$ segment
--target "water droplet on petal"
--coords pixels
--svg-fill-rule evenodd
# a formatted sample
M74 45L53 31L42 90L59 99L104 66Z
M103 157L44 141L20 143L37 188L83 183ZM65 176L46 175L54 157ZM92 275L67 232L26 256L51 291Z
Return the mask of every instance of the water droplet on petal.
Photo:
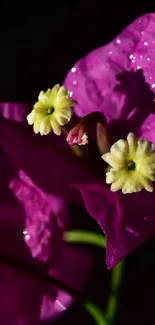
M151 87L154 88L155 88L155 84L153 83Z
M72 97L73 93L71 90L69 93L70 97Z
M71 70L73 73L76 72L76 68L74 66Z
M129 58L132 59L133 58L133 54L130 54Z
M148 42L146 40L144 43L145 46L148 46Z
M77 81L75 79L73 82L73 85L76 85L77 83Z
M139 66L137 66L138 71L141 67Z
M121 40L119 39L117 39L116 42L117 44L121 44Z
M28 234L25 235L25 240L29 241L28 240L30 239L30 235Z
M150 61L150 58L148 56L147 61Z

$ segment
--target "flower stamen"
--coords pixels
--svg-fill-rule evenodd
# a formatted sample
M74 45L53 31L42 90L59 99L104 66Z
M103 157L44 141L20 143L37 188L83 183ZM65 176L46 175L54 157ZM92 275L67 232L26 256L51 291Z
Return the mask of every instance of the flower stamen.
M47 108L46 114L48 115L52 115L50 114L54 113L54 108L52 106L51 108Z
M127 170L130 171L135 170L136 169L136 165L134 161L130 160L127 162Z

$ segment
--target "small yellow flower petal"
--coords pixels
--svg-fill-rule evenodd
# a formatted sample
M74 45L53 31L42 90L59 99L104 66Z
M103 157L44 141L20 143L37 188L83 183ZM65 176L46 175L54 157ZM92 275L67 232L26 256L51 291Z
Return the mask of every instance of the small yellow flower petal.
M111 149L111 153L119 159L123 159L128 153L129 148L128 147L128 143L124 140L120 140L118 141L114 144L112 145Z
M106 183L109 184L113 183L119 180L122 176L125 177L126 177L126 170L125 172L124 168L120 168L119 170L115 170L114 168L111 168L110 171L109 170L106 174Z
M40 120L38 119L36 119L34 123L33 128L35 134L38 134L40 130Z
M152 192L153 191L153 187L152 183L150 179L146 177L140 177L140 183L142 184L146 191Z
M68 96L64 97L66 96L60 98L58 98L60 99L56 98L55 105L56 110L62 110L66 109L66 110L74 106L76 102L73 100Z
M56 118L58 122L61 126L66 125L70 120L72 116L73 112L71 108L66 109L68 110L63 109L61 110L56 110L55 113Z
M134 158L133 157L136 151L137 145L137 141L135 135L133 133L129 133L127 137L127 139L129 147L129 153L130 157Z
M124 183L124 179L122 178L121 178L116 181L117 182L112 183L111 187L111 191L114 192L116 192L122 189Z
M153 188L152 181L155 181L155 155L154 146L151 142L146 140L142 138L138 140L135 137L132 133L129 133L127 140L120 140L115 143L111 148L109 153L104 154L102 157L109 165L110 169L106 173L106 183L111 184L111 190L114 191L122 190L123 194L139 192L143 188L147 191L152 192Z
M34 107L33 105L33 110L34 110L36 114L44 114L45 116L45 105L41 102L37 101L39 102L35 103Z
M51 103L54 108L55 106L56 99L60 88L60 86L61 85L57 84L52 88L51 93Z
M140 157L142 155L146 155L146 156L152 153L154 150L153 144L151 142L147 141L143 138L142 137L139 141L138 139L137 145L137 149L136 153L137 157Z
M61 127L55 118L51 118L51 121L50 121L52 128L54 134L59 135L61 134Z
M47 92L41 91L38 97L38 101L44 104L46 108L47 107L50 105L50 94L49 94L47 90Z
M118 169L122 167L123 166L123 162L122 159L119 159L111 153L107 153L102 155L102 159L106 162L112 167Z
M69 93L67 89L68 88L66 88L63 86L62 85L59 89L57 98L58 100L65 96L69 97Z
M41 121L39 130L41 135L46 135L50 133L52 129L52 128L49 117L46 117Z
M147 156L146 158L145 156L145 163L147 163L149 165L153 164L155 161L155 153L151 153L153 154Z
M34 110L32 110L30 114L27 116L27 120L29 125L33 125L33 124L35 120L36 115Z
M126 179L126 183L125 181L122 187L122 193L125 194L129 194L139 192L142 190L143 186L144 185L140 183L137 179L131 178L131 179L130 178Z

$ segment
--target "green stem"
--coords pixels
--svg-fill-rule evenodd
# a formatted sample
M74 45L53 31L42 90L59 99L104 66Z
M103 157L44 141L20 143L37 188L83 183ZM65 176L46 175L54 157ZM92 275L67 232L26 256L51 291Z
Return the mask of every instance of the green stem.
M100 307L93 303L89 301L87 301L84 303L84 307L86 311L90 314L96 323L98 325L108 325L107 320L106 322L106 318L103 312L100 308Z
M116 315L119 303L119 290L121 285L123 272L124 270L124 261L121 261L112 271L111 283L110 288L110 295L108 301L106 314L106 318L100 308L93 303L86 301L84 304L85 309L89 312L94 319L98 325L104 325L113 324L115 320ZM72 230L64 233L64 240L69 243L79 244L88 244L96 246L105 249L106 247L106 241L105 237L101 234L96 233L89 231L76 230Z
M71 149L76 156L83 157L84 155L83 150L81 149L82 148L77 145L74 146L70 146Z
M113 324L115 319L118 308L119 302L119 292L122 280L123 273L124 269L124 261L121 261L112 271L111 285L110 288L110 295L108 300L107 309L107 313L106 315L109 322L110 320L110 324Z
M72 231L65 232L64 236L64 240L69 243L72 243L89 244L100 247L104 249L106 248L106 240L104 236L100 234L89 231L75 230L70 230Z

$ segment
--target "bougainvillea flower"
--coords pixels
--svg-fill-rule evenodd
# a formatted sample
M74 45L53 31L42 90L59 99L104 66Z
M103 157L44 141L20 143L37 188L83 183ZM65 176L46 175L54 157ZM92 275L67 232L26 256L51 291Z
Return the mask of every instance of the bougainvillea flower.
M155 234L155 221L154 217L155 199L155 192L149 193L145 191L129 195L125 195L119 192L113 193L105 182L105 175L99 174L97 167L90 170L83 160L74 157L66 141L57 137L53 133L44 138L34 134L30 127L26 123L22 123L26 118L25 106L19 105L14 110L14 117L10 105L5 104L0 107L5 118L0 120L0 146L4 152L17 169L22 170L32 181L38 187L44 192L64 200L82 203L81 196L89 213L99 224L105 233L107 240L107 264L110 269L115 265L125 256L134 249L142 244ZM149 14L140 18L134 22L109 44L94 51L78 62L68 75L64 83L78 103L75 108L75 113L81 117L98 110L105 115L110 130L113 135L114 142L120 139L126 139L128 133L133 132L137 138L143 137L155 144L155 114L154 92L155 84L154 59L154 47L155 15ZM18 109L20 115L16 117Z
M67 90L64 86L60 87L57 83L52 89L49 89L45 92L41 91L38 97L38 102L34 106L32 111L27 117L28 123L33 126L34 131L36 134L39 133L42 135L46 135L52 131L57 135L61 135L61 127L67 124L70 120L73 112L71 108L75 103L70 97L70 95Z
M129 133L126 140L121 139L114 143L110 149L110 152L103 154L102 157L110 166L110 170L106 174L106 183L111 184L111 191L115 192L122 189L123 194L140 192L144 187L146 191L153 192L153 185L152 183L155 179L155 153L154 146L151 142L146 140L142 138L138 140L135 137L132 133Z
M155 71L154 67L155 53L155 42L154 38L155 28L155 14L146 14L135 21L130 25L110 43L91 52L74 65L74 69L70 70L64 83L72 94L77 103L75 107L75 111L78 116L82 117L95 111L99 111L103 113L106 118L110 130L113 136L113 144L120 139L126 139L128 134L131 132L135 135L137 139L144 138L155 145ZM111 192L108 184L105 190L99 184L95 186L91 186L80 188L82 194L88 211L98 222L104 231L107 239L107 263L109 268L113 267L119 260L134 249L142 244L151 237L155 235L155 219L154 215L155 207L155 189L151 194L143 190L139 193L135 193L130 195L125 195L119 192L115 193Z
M73 298L68 294L51 283L44 281L43 277L38 277L38 268L44 270L44 274L53 276L79 291L83 289L88 278L88 269L90 272L93 262L92 253L84 251L79 247L73 247L62 241L62 234L65 230L70 228L70 221L71 219L69 205L60 196L49 193L39 187L26 171L17 168L17 165L21 165L19 157L16 161L8 150L3 150L1 145L0 162L1 184L0 209L0 286L0 323L4 325L20 325L35 324L42 320L49 320L58 316L73 303ZM22 119L26 120L28 106L24 105L1 103L0 108L1 116L5 115L6 120L1 120L1 125L2 137L6 139L5 134L5 122L10 122L9 119L16 120L17 131L19 125L24 128L24 124L21 123ZM15 151L21 151L22 159L26 155L26 142L23 149L14 143L15 137L12 143ZM14 130L9 124L9 130L15 135ZM21 263L25 263L27 267L21 268ZM31 155L29 146L29 154L27 157ZM36 166L32 164L32 170ZM24 133L20 132L23 138ZM30 272L35 268L35 272ZM31 129L28 125L28 131ZM8 145L11 142L7 140Z

